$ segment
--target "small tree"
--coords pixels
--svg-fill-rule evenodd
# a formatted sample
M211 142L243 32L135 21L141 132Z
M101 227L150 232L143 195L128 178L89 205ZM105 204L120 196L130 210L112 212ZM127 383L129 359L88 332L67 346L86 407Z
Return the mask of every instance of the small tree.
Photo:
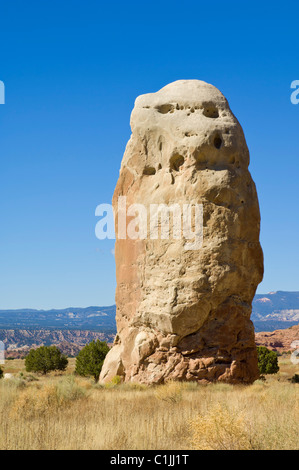
M299 384L299 374L294 374L294 376L290 379L291 383L294 383Z
M95 381L98 381L103 364L104 360L106 356L109 351L109 348L106 342L100 342L99 340L93 341L85 346L79 353L76 359L75 373L82 376L90 376L94 377Z
M3 371L1 367L0 368L0 380L3 376Z
M46 375L49 371L60 370L62 371L66 369L68 361L65 355L62 355L61 351L55 346L43 346L36 349L32 349L26 357L25 362L26 372L41 372Z
M263 346L259 346L258 348L257 346L258 356L258 366L260 374L276 374L279 370L278 362L278 358L277 354L273 351L270 350Z

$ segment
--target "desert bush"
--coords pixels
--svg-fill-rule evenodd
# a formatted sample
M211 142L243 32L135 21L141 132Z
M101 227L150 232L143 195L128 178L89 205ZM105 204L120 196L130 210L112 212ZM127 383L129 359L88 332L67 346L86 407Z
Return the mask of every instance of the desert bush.
M116 385L116 386L121 384L122 382L122 380L120 376L118 375L117 375L113 377L111 381L111 384Z
M40 388L33 387L27 388L21 392L19 394L13 405L11 410L11 414L12 418L21 417L30 419L35 417L39 417L50 414L56 410L59 406L59 401L55 385L48 384Z
M93 341L85 346L79 353L76 359L75 373L82 376L93 376L96 383L99 379L100 373L106 356L109 351L109 348L106 342L100 342L98 339L97 342Z
M258 366L260 374L276 374L279 370L278 362L278 358L277 354L273 351L271 351L265 347L263 346L259 346L258 348L257 346L258 356Z
M294 375L291 379L291 383L299 383L299 374L294 374Z
M104 384L104 387L107 388L114 388L120 386L122 382L122 380L120 376L116 375L117 376L112 377L112 379L108 382Z
M208 410L207 414L202 414L190 421L191 439L191 445L193 449L198 450L251 450L252 446L250 438L247 431L247 427L242 413L236 411L230 410L226 407L218 403Z
M35 384L27 387L19 393L12 407L11 413L14 417L19 416L24 418L28 418L48 416L59 409L67 406L74 401L85 397L86 391L76 383L73 376L67 376L57 383Z
M26 357L25 362L26 372L41 372L46 375L49 371L60 370L65 370L67 366L68 362L66 356L62 355L61 351L55 346L42 346L36 349L32 349Z
M65 403L83 398L86 394L86 390L76 383L74 376L67 376L60 380L57 385L57 394L60 404Z
M164 385L160 385L156 388L155 393L156 398L165 402L173 404L178 403L181 401L182 397L182 385L178 382L173 381L169 381Z

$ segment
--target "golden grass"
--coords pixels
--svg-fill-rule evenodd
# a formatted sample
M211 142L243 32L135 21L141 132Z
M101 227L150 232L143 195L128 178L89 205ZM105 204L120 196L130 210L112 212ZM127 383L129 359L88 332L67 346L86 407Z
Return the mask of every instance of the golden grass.
M296 371L296 367L286 358L281 358L281 372L275 376L268 377L265 383L259 381L250 386L233 386L222 384L199 386L193 383L170 383L157 387L147 387L134 384L118 384L117 380L109 386L94 385L92 380L71 376L74 360L65 374L52 374L46 377L30 376L19 363L14 366L23 376L10 381L0 380L0 449L81 449L142 450L235 449L298 449L299 423L299 384L289 384L288 380ZM7 365L12 369L14 361L8 361Z

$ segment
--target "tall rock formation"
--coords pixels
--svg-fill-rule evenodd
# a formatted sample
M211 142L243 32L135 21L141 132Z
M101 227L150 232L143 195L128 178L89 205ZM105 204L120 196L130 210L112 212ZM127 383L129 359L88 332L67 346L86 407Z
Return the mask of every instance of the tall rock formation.
M263 256L259 241L260 217L256 188L248 170L249 154L242 129L221 92L212 85L196 80L180 80L166 86L157 92L140 96L136 100L131 117L132 134L125 151L113 200L116 234L115 254L117 283L116 296L117 335L113 347L106 357L100 380L105 383L117 374L125 380L146 383L162 383L170 379L204 382L219 381L231 383L250 383L258 377L257 360L253 325L250 319L252 299L263 275ZM161 234L166 218L154 218L155 209L161 204L171 207L181 207L184 220L183 208L187 204L203 208L202 243L193 246L185 232L180 238L174 230L167 236ZM147 233L135 224L140 207L131 204L141 204L148 213ZM199 233L193 213L190 229ZM176 220L174 212L170 212L169 222ZM125 223L123 207L125 203L127 212Z

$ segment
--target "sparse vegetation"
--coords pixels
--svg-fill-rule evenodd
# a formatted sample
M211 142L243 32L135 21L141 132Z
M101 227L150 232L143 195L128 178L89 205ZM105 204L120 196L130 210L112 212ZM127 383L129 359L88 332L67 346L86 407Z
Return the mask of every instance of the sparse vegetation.
M180 382L170 381L163 386L161 387L156 387L155 394L156 397L161 400L171 404L179 403L182 399L182 385Z
M38 376L38 380L31 380L33 375L26 373L22 360L9 361L4 367L4 371L14 374L14 379L0 381L0 449L71 449L152 450L227 449L298 449L299 419L299 384L291 384L290 380L298 371L298 366L291 363L290 358L285 355L279 359L280 371L276 374L267 376L266 381L257 381L251 386L234 386L225 384L199 385L192 383L170 382L164 385L150 387L133 383L125 384L116 379L111 387L94 384L93 379L74 375L76 360L71 358L66 371L54 371Z
M82 376L93 376L96 383L99 379L100 373L106 356L109 351L109 348L106 342L101 341L97 340L98 341L93 341L86 345L79 353L76 359L76 364L75 373Z
M191 430L191 445L193 449L198 450L250 450L254 449L254 445L246 424L246 416L244 412L240 410L229 409L227 404L216 403L204 414L199 414L196 418L192 419L190 424Z
M278 360L278 356L276 352L270 350L264 346L260 346L257 348L258 352L258 366L260 374L274 374L278 373L279 369Z
M51 371L59 370L62 371L66 369L68 362L66 356L62 355L61 351L55 346L43 346L36 349L31 349L25 360L25 366L27 372L40 372L46 374Z

